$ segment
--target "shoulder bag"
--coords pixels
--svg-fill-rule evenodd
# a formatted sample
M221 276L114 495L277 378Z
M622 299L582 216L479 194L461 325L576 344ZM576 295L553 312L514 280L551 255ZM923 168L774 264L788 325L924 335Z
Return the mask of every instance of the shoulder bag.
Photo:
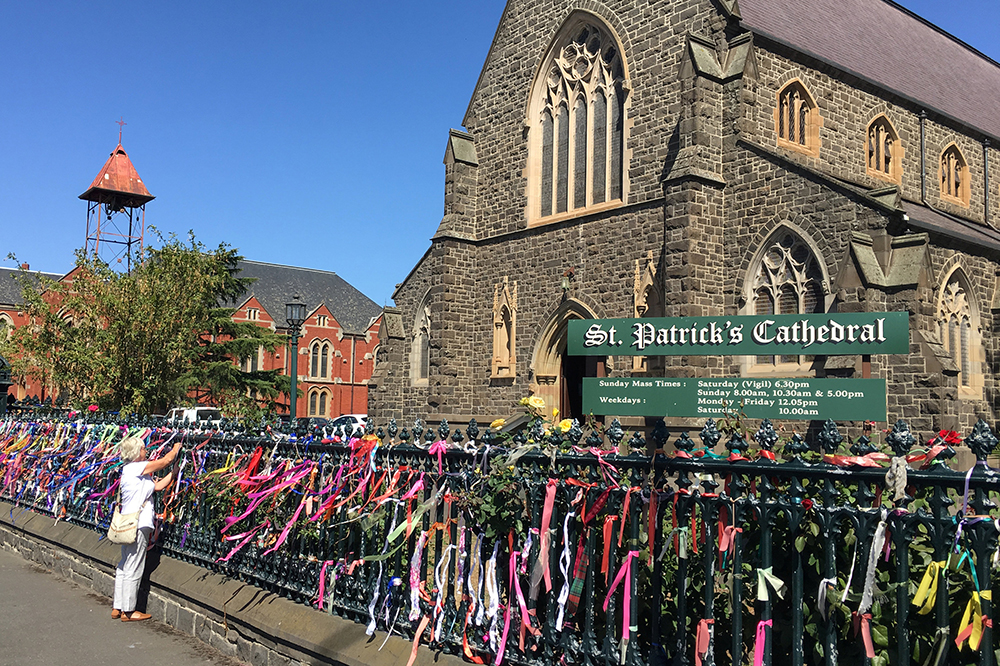
M137 533L139 518L142 508L138 511L126 514L121 513L121 489L119 485L117 501L107 533L107 539L113 543L125 545L135 543L137 538Z

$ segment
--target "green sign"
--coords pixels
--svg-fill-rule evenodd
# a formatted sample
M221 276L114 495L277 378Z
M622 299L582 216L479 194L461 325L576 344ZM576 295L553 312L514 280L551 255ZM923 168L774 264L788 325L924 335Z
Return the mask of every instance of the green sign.
M886 421L886 383L884 379L748 378L711 379L684 378L583 378L583 411L588 414L626 416L651 416L697 418L718 418L741 409L748 417L774 419L856 421L863 420Z
M905 354L909 352L908 312L879 312L875 313L834 313L799 315L756 315L750 316L575 320L568 321L568 354L597 356L738 355L795 355Z

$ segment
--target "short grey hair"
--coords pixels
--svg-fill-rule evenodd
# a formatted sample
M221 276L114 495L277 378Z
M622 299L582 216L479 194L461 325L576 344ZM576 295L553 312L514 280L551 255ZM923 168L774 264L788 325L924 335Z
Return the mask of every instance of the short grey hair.
M120 456L122 460L129 462L136 461L139 457L145 445L142 439L138 437L132 436L124 439L120 444Z

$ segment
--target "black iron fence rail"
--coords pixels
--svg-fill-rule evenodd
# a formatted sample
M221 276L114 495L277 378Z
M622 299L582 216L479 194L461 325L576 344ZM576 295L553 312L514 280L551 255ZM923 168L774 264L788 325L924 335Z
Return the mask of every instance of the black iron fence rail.
M997 557L1000 475L985 464L997 440L982 421L964 440L979 461L971 471L948 468L954 450L943 432L930 443L933 460L910 460L916 440L901 421L887 434L885 455L866 437L847 442L831 422L809 443L796 435L782 444L766 421L750 440L739 432L723 436L709 421L696 443L685 434L673 442L674 455L619 455L600 448L594 436L580 449L581 433L529 432L504 442L472 425L464 435L442 424L420 448L394 429L340 445L315 434L294 439L155 430L148 435L153 445L181 435L186 449L180 492L165 494L160 542L165 553L368 625L375 632L413 636L417 629L432 647L488 662L543 663L804 664L995 664L991 598ZM118 465L114 449L126 431L120 426L0 421L0 496L16 505L102 531L109 520ZM222 535L225 517L239 515L251 504L247 489L234 482L288 468L309 472L264 501ZM612 427L605 435L614 449L624 434ZM667 445L665 429L653 432L657 450ZM245 472L259 450L254 475ZM272 551L287 525L287 541Z

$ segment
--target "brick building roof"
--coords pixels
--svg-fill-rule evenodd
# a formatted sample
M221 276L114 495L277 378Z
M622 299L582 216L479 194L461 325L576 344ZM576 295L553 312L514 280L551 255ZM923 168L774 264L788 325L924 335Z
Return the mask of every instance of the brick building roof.
M22 303L22 292L21 285L17 282L15 278L21 271L18 269L6 268L0 267L0 306L13 306ZM53 280L58 280L62 278L63 274L45 273L41 274ZM28 271L29 279L37 282L37 272Z
M344 280L334 272L280 265L245 260L240 263L241 271L238 276L257 279L241 299L241 303L251 296L255 297L280 326L284 323L285 304L297 293L310 312L324 303L337 322L349 332L359 333L365 331L373 318L379 316L382 308Z
M1000 134L1000 65L968 45L900 6L888 0L739 0L739 12L745 27L762 36L828 63L926 107L928 111L941 113L996 138Z

